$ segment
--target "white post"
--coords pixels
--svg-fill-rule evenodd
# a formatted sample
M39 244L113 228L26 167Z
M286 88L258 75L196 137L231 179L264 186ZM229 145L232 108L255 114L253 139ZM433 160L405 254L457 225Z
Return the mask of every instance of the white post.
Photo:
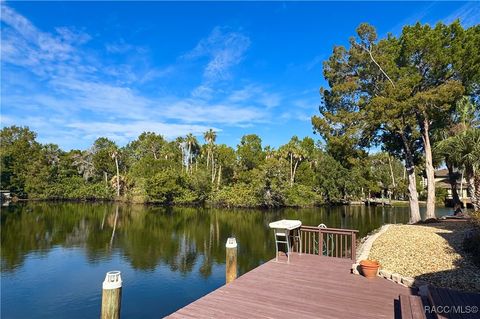
M122 280L120 271L111 271L107 273L105 279L103 283L102 296L101 319L120 319L121 302Z

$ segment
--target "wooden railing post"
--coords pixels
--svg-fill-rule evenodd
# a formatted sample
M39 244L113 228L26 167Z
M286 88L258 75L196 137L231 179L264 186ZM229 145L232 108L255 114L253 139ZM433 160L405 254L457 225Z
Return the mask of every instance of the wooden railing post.
M120 271L111 271L107 273L105 279L102 286L102 296L101 315L101 319L120 319L121 304L121 300L122 284L121 275Z
M237 278L237 243L235 238L228 238L226 244L226 285Z
M352 247L351 252L352 256L351 257L352 261L356 262L356 232L352 232Z
M319 228L319 249L318 247L319 256L323 256L323 237L322 228Z
M328 228L323 228L311 226L301 226L301 238L305 239L304 253L309 254L317 254L316 246L318 245L318 255L337 258L349 258L356 261L356 238L357 230L350 229ZM325 243L326 253L323 253L323 247ZM313 235L313 242L310 241ZM316 240L318 233L318 241ZM351 246L348 245L350 241ZM311 250L313 247L313 253Z

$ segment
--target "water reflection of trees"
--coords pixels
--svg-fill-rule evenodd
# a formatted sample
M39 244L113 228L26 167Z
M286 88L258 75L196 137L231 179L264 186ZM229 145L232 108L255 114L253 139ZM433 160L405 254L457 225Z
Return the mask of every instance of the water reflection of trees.
M364 234L386 222L401 222L408 218L407 214L400 212L400 216L392 210L387 213L380 208L374 209L363 207L343 207L319 209L288 209L272 211L212 209L196 208L165 208L152 206L79 203L31 203L23 205L18 205L2 209L1 218L2 225L1 240L2 245L1 256L2 271L12 271L22 265L28 253L45 254L54 246L84 248L89 263L97 263L112 257L112 254L120 254L134 269L150 271L163 264L168 266L172 271L188 274L197 266L201 276L210 277L214 264L225 264L225 242L228 237L235 236L239 242L238 269L241 274L274 256L273 237L267 226L269 222L280 218L301 219L305 225L317 225L324 222L331 227L345 227L358 229Z

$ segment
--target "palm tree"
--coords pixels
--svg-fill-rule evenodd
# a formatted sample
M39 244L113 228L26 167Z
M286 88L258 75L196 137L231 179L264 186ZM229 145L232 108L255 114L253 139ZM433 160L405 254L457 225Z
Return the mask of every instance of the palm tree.
M459 141L455 141L453 138L466 131L478 126L478 112L476 107L471 98L467 96L463 96L456 104L454 114L450 117L445 119L447 122L443 129L438 129L434 131L433 140L437 141L434 150L434 157L440 157L438 163L442 158L448 170L449 180L451 187L453 200L454 204L460 204L461 201L457 191L457 186L458 172L455 171L455 168L459 169L455 162L459 162L454 157L457 155L455 150ZM462 175L461 184L463 179L463 173Z
M306 153L301 144L297 136L293 136L289 142L289 143L281 147L279 151L282 157L286 157L289 161L290 165L290 186L293 186L295 179L296 172L299 164L306 159Z
M264 148L265 158L266 160L270 158L273 158L274 157L276 152L275 149L268 145Z
M470 128L464 132L455 136L446 139L438 144L438 148L443 154L447 154L452 162L458 167L463 168L467 180L468 188L475 212L480 210L480 128Z
M193 161L193 151L199 148L198 142L195 136L191 133L190 133L186 136L185 140L188 150L188 159L187 164L188 162L187 171L191 170L191 168Z
M186 161L185 156L185 144L186 146L185 138L181 137L177 137L175 141L175 143L178 147L181 153L182 172L183 172L183 168L185 165L187 172L188 170L188 157Z
M210 158L211 158L213 162L213 147L217 136L216 132L212 129L210 129L204 133L204 138L207 144L207 169L209 166Z

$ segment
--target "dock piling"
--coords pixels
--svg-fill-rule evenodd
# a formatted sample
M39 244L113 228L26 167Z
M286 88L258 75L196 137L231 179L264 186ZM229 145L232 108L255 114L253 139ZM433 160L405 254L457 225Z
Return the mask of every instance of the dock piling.
M237 243L235 238L232 237L227 239L226 246L226 284L230 283L231 282L237 278Z
M101 315L101 319L120 319L121 302L122 282L121 275L120 271L109 271L106 275L105 279L102 286L102 296Z

